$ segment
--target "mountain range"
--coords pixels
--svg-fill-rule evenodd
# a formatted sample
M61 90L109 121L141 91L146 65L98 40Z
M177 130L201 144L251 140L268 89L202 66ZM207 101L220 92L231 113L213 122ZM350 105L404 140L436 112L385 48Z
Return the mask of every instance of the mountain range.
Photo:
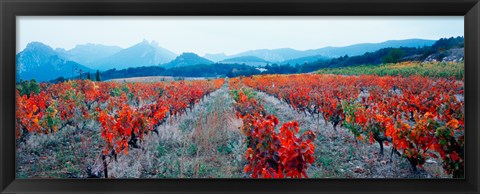
M16 78L18 82L20 79L27 80L34 79L38 81L46 81L62 76L66 76L71 77L78 74L80 70L84 72L92 72L93 70L85 66L75 62L67 59L63 57L56 52L50 47L42 43L38 42L30 42L25 49L16 55Z
M203 60L199 56L192 53L185 53L178 57L170 68L166 69L165 65L131 68L120 70L109 70L100 73L100 77L104 80L119 78L154 76L195 77L227 77L248 76L262 74L289 74L308 73L315 72L320 69L328 68L349 67L363 65L378 65L384 63L395 63L407 61L427 62L430 61L455 62L464 60L464 37L452 37L437 40L432 46L418 47L383 48L373 52L368 52L361 55L353 56L344 56L333 58L326 58L320 55L305 57L286 61L282 64L274 63L259 67L254 65L258 62L266 63L267 61L254 56L236 57L223 60L213 64L202 64L190 65L196 63L206 63L203 61L199 62L185 63L189 61L196 61ZM249 65L236 63L239 61L247 61ZM63 81L60 79L53 82Z
M54 49L58 54L70 60L88 66L93 67L95 66L95 62L99 60L113 55L117 53L123 49L117 46L109 46L98 44L84 44L82 45L78 45L71 50L67 50L60 48Z
M155 65L166 63L172 61L178 55L173 52L159 46L157 42L153 41L149 42L145 40L128 48L122 50L108 57L96 61L92 68L102 70L106 70L115 68L118 69L124 69L130 67L150 66Z
M409 39L405 40L391 40L379 43L368 43L358 44L342 47L326 47L317 49L303 50L298 50L289 48L271 49L263 49L251 50L232 55L226 55L222 53L212 54L207 54L201 57L194 53L184 53L180 55L160 46L157 42L144 40L134 45L124 49L117 46L109 46L97 44L88 44L78 45L72 49L68 50L60 48L54 49L40 42L31 42L24 50L17 54L17 73L21 79L35 79L39 81L44 81L54 79L60 76L67 78L72 77L72 67L76 67L86 72L92 72L97 70L104 71L110 69L124 69L132 67L153 66L159 65L165 68L172 68L192 65L203 64L207 65L216 63L233 64L244 64L257 67L269 64L288 64L292 65L315 62L315 61L328 59L346 55L353 56L375 51L382 48L393 47L417 47L430 46L436 42L434 40L414 39Z
M251 50L239 53L234 55L228 56L222 53L218 54L208 54L204 55L204 57L213 61L217 62L225 59L237 57L248 56L254 56L270 62L277 63L281 63L289 60L312 56L320 55L326 58L334 58L346 55L351 56L361 55L367 52L373 52L382 48L386 48L390 47L394 48L405 47L417 47L430 46L434 44L436 40L414 39L406 39L404 40L389 40L384 42L376 43L363 43L340 47L325 47L317 49L302 50L298 50L289 48L271 49L263 49Z

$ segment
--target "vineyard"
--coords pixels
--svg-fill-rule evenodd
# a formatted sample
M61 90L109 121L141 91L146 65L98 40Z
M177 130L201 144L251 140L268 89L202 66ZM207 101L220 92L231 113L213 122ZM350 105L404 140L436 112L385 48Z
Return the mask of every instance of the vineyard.
M77 80L54 84L47 83L23 82L17 86L16 122L18 177L86 178L247 178L309 178L338 177L357 178L380 177L388 178L421 177L444 177L462 178L464 174L464 87L463 82L447 78L432 78L416 75L404 76L296 74L292 75L267 75L226 79L154 82L149 83L135 82L96 82L85 80Z
M54 134L66 127L73 127L79 131L92 121L100 123L99 133L102 139L101 152L104 175L108 179L108 161L117 160L120 155L127 155L131 148L140 148L145 135L151 133L159 133L158 128L170 118L184 114L203 98L221 87L224 82L223 78L214 81L168 82L170 83L157 82L152 84L148 83L126 83L106 82L98 83L84 80L63 82L59 84L49 84L43 83L38 86L37 93L33 92L28 95L17 90L16 129L17 138L23 142L28 134Z
M384 156L384 145L392 144L390 158L394 154L405 157L409 162L413 171L417 171L417 167L421 168L429 158L441 158L444 170L455 178L464 177L464 117L463 84L455 80L437 79L415 76L406 78L385 76L385 77L363 75L359 76L311 75L289 75L285 76L271 75L240 79L243 84L256 90L262 91L286 102L300 114L304 114L331 124L334 131L339 126L346 128L359 141L365 141L371 144L378 143L380 156Z

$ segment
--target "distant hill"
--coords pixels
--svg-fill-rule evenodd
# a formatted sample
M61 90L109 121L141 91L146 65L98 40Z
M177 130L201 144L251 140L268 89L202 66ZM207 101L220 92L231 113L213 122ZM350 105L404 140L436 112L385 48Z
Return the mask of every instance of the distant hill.
M428 52L424 53L422 57L426 57L424 61L459 61L464 59L464 37L452 37L448 38L442 38L435 42L431 47Z
M377 65L387 63L396 63L406 61L445 61L443 62L452 61L462 61L464 57L464 37L452 37L450 38L444 38L440 39L430 46L420 47L404 47L394 48L390 47L377 50L373 52L367 52L362 55L352 56L347 55L327 60L321 60L314 62L301 65L297 68L291 68L287 65L277 66L273 66L266 68L268 73L303 73L315 71L324 68L330 68L347 67L365 65Z
M101 59L109 57L117 53L123 49L117 46L107 46L99 44L84 44L82 45L78 45L72 49L66 50L58 47L55 51L64 57L70 60L84 65L91 68L95 67L94 62Z
M223 60L229 57L223 53L219 53L217 54L205 54L203 57L210 60L214 62L218 62Z
M416 39L407 39L405 40L391 40L383 42L377 43L368 43L356 44L348 46L340 47L326 47L317 49L303 50L297 50L289 48L273 49L262 49L252 50L244 52L234 55L227 57L253 56L258 57L267 61L279 63L284 65L283 61L287 61L293 59L306 57L311 56L316 56L320 55L329 58L333 58L342 56L346 55L351 56L361 55L367 52L372 52L384 48L417 47L430 46L435 43L435 40Z
M280 62L280 64L289 64L293 66L298 65L302 65L306 63L310 63L315 62L321 60L329 60L330 58L320 55L313 55L315 56L310 56L298 58L288 60Z
M383 42L377 43L368 43L356 44L348 46L340 47L326 47L318 49L308 50L304 52L310 52L314 53L328 57L338 57L346 55L351 56L361 55L367 52L373 52L383 48L388 48L411 47L417 47L432 46L436 42L435 40L415 39L408 39L404 40L391 40Z
M277 62L279 62L291 59L303 57L307 56L316 55L311 53L306 53L303 51L301 51L289 48L281 48L279 49L262 49L252 50L240 53L235 55L229 56L231 58L237 57L252 56L260 58L266 61Z
M263 66L272 63L261 58L254 56L242 56L240 57L236 57L230 58L220 61L219 62L219 63L228 64L246 64L246 65L258 67L259 66Z
M150 42L145 40L141 42L128 48L124 49L109 57L93 62L94 66L95 64L94 69L104 70L116 68L117 69L124 69L130 67L136 67L163 64L175 59L177 55L171 51L161 47L154 41Z
M37 81L47 81L61 76L66 77L72 77L72 74L78 75L73 68L75 68L84 72L90 72L94 71L89 68L75 62L66 59L61 56L50 47L42 43L38 42L30 42L25 49L16 55L17 81L21 80L29 80L34 79Z
M194 53L182 53L182 54L175 58L174 60L162 65L161 66L165 68L170 68L188 66L202 64L213 64L214 62L207 59L201 57Z
M323 68L328 68L358 66L368 64L373 66L385 63L393 63L405 61L424 61L427 59L446 61L444 60L463 60L463 56L464 38L462 37L439 39L432 46L418 47L403 47L395 48L389 47L355 56L345 56L325 59L323 55L300 58L294 60L302 61L319 59L318 60L297 65L279 64L274 63L263 66L260 68L249 65L246 63L257 62L267 63L269 61L253 56L249 56L229 58L214 64L202 64L183 66L166 69L161 66L156 66L131 68L120 70L111 70L101 73L102 80L114 78L120 78L140 76L158 76L203 77L212 77L225 76L229 77L254 75L259 74L285 74L314 72ZM190 53L189 55L199 57L194 54ZM244 65L237 62L243 61Z

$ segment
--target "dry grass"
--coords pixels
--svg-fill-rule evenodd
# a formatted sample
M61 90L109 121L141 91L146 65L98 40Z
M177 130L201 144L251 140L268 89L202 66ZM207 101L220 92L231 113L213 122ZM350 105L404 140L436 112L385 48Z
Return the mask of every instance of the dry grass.
M86 169L91 168L93 172L102 170L94 167L95 161L99 159L99 153L101 152L100 141L102 141L97 130L98 126L95 122L89 122L84 126L80 126L77 128L71 127L67 127L54 134L44 134L28 135L25 142L17 142L16 148L17 178L78 178L87 177Z

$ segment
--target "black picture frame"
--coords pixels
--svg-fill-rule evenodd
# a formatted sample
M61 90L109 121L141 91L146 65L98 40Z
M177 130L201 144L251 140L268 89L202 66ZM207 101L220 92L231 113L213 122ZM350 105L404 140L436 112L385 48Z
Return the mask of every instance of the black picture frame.
M0 35L0 107L1 111L0 122L0 193L148 193L317 193L480 193L480 172L480 132L480 108L479 104L480 84L480 5L479 0L296 0L138 0L106 0L102 1L86 0L0 0ZM16 16L38 16L46 16L76 15L81 16L126 15L212 15L216 16L231 15L344 15L405 15L414 16L459 15L465 17L465 72L466 174L465 179L296 179L287 180L229 179L56 179L15 179L15 137L14 133L15 101L15 84Z

